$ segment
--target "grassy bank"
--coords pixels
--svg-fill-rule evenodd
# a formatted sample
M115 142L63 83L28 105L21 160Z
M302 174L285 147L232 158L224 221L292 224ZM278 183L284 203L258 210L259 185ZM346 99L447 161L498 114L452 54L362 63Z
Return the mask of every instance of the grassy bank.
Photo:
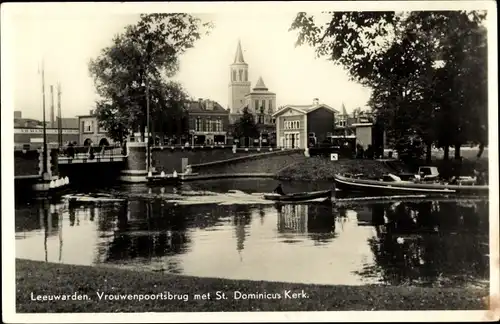
M393 171L380 161L368 160L343 159L336 161L331 161L330 159L322 157L311 157L303 161L289 166L279 171L277 177L282 180L329 180L333 179L334 175L340 173L348 173L357 174L362 173L368 176L380 176Z
M153 272L141 272L81 266L63 265L23 260L16 260L16 304L17 312L188 312L215 311L310 311L377 310L485 310L484 298L489 293L485 290L473 289L364 286L327 286L239 280L233 280L179 276ZM188 294L188 301L176 300L99 300L97 292L108 294L150 294L167 293L180 295ZM31 301L31 296L74 294L88 295L91 300L81 301ZM249 293L281 294L282 299L234 299L234 292ZM194 294L205 294L210 292L211 298L204 300L193 300ZM291 299L285 298L285 290L291 293L306 293ZM216 300L216 291L224 292L227 299Z

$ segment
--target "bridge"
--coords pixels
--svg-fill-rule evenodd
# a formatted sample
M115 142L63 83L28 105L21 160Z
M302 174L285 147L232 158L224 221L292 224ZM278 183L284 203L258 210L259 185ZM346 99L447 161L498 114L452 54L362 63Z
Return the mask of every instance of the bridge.
M70 154L66 151L61 152L58 156L58 165L71 164L76 164L99 163L106 163L121 162L125 161L127 156L123 149L119 147L111 147L108 149L99 149L99 152L94 152L92 156L88 151L88 147L75 147L75 154Z
M121 147L108 147L94 148L92 154L89 150L89 147L77 146L73 148L73 152L68 152L68 150L60 150L56 148L49 148L47 156L47 167L51 174L57 174L61 165L97 164L123 162L126 160L127 156ZM34 180L42 177L43 153L42 149L36 150L14 150L15 163L15 168L14 172L15 180Z
M188 164L192 166L193 171L204 175L239 174L245 173L258 174L262 173L271 174L292 162L297 162L304 158L304 153L302 149L288 149L272 147L261 147L241 148L217 146L199 146L193 147L173 146L163 147L151 147L151 172L156 173L162 172L169 173L176 171L180 174ZM110 147L89 149L89 147L74 147L69 150L50 149L48 154L47 167L50 179L68 177L71 183L84 186L88 183L103 183L113 179L128 182L145 182L148 174L146 144L142 142L127 143L126 149L119 147ZM42 150L15 150L15 171L16 189L49 180L46 178L42 179L43 155Z

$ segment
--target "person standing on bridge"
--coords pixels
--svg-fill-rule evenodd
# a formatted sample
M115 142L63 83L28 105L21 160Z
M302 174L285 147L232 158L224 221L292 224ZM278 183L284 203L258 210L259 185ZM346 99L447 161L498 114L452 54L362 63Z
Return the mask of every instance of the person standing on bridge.
M73 159L75 155L75 150L72 142L69 142L66 150L67 154L69 158Z
M122 147L122 155L126 156L127 154L127 141L126 138L123 142Z
M91 140L89 143L88 157L90 160L94 159L95 156L94 151L93 144Z

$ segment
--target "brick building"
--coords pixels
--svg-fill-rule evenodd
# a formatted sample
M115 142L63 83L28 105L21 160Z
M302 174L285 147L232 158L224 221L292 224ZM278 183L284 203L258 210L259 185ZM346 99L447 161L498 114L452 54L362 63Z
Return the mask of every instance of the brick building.
M90 142L97 146L114 144L114 142L111 138L107 136L106 131L103 127L100 127L98 121L97 116L95 116L92 110L91 110L89 115L78 116L79 134L79 145L88 145Z
M186 105L189 116L189 143L192 145L226 145L229 122L229 111L225 109L217 102L207 99L200 99L197 101L189 101Z
M35 119L27 118L22 118L22 111L14 111L14 147L18 149L27 148L34 149L42 147L43 143L43 122ZM75 118L63 118L61 121L62 144L64 145L70 141L79 143L79 139L78 120ZM53 124L46 122L46 126L47 144L51 147L57 147L59 144L59 138L58 119L55 120L58 121Z

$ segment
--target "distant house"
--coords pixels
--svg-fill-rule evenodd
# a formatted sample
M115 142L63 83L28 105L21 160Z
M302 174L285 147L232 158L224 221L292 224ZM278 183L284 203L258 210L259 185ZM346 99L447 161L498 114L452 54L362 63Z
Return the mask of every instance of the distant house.
M373 116L371 113L363 111L359 108L357 108L350 114L348 114L344 105L342 103L342 112L336 116L335 125L335 129L334 136L356 136L356 124L373 123Z
M229 122L229 111L225 109L217 102L207 99L200 99L197 101L190 101L185 104L189 115L189 141L190 145L225 145L227 142L227 134Z
M94 146L108 145L115 143L111 138L107 136L107 130L100 126L97 118L92 109L89 115L78 116L78 121L80 138L79 143L81 145L87 145L92 142Z
M325 141L333 134L335 126L335 117L338 112L337 110L325 104L321 104L316 97L311 105L287 105L282 108L273 114L276 121L276 127L277 145L286 148L305 148Z
M21 111L14 111L14 146L17 148L28 148L33 149L42 147L43 143L43 122L38 120L27 118L23 118ZM78 142L79 138L79 133L77 119L75 118L67 118L67 120L76 120L76 122L70 123L66 122L61 125L61 131L60 133L56 124L53 128L49 121L46 124L46 132L47 144L51 147L57 147L59 144L59 134L61 133L63 145L68 142Z

